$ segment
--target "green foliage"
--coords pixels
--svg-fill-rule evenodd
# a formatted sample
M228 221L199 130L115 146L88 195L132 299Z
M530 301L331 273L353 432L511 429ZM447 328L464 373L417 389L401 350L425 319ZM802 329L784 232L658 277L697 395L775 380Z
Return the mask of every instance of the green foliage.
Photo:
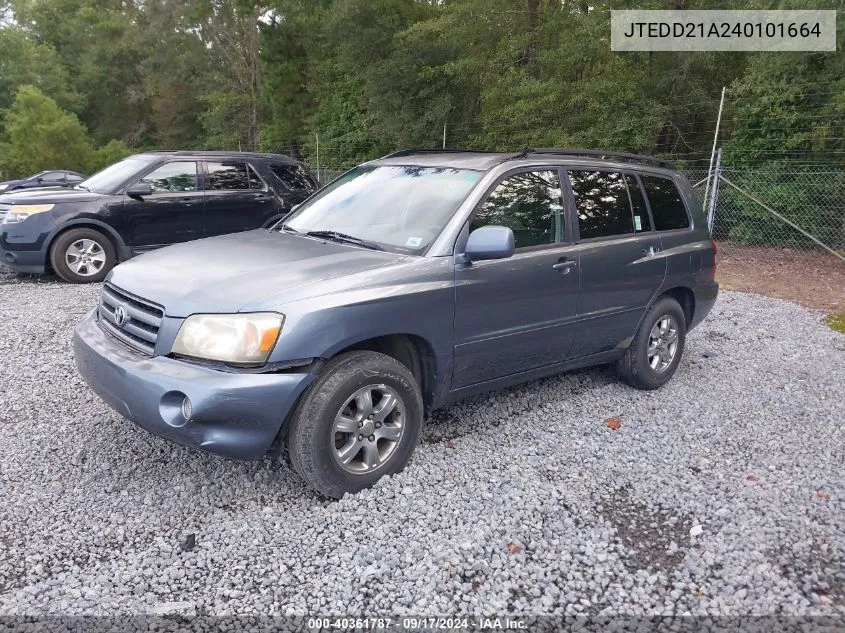
M24 86L19 89L12 105L6 112L4 119L4 141L0 149L0 167L4 175L13 176L27 175L46 169L60 167L80 171L87 169L93 151L85 128L74 114L63 111L55 101L33 86Z
M729 84L728 110L723 125L726 164L772 168L757 183L761 195L781 198L786 214L806 209L829 221L817 195L828 185L801 189L792 181L778 181L774 162L799 151L840 166L845 162L845 66L842 53L613 53L608 46L610 10L628 8L724 9L724 0L594 0L447 0L0 0L7 18L0 27L0 113L11 108L3 119L3 170L29 170L33 163L94 169L136 148L210 148L277 151L316 162L318 136L321 166L337 170L403 146L440 147L446 129L446 146L506 149L545 146L582 146L657 153L678 158L709 156L721 86ZM46 137L35 140L12 126L22 115L11 103L21 86L33 86L55 102L48 116L76 134L66 151L49 153ZM754 205L738 199L729 238L751 242L767 239L758 230L774 219ZM807 8L807 0L735 0L730 8Z
M833 329L838 332L845 333L845 313L834 313L826 316L826 324Z
M91 154L87 164L88 168L87 173L92 174L112 164L117 162L133 153L123 142L113 139L103 146L94 150Z

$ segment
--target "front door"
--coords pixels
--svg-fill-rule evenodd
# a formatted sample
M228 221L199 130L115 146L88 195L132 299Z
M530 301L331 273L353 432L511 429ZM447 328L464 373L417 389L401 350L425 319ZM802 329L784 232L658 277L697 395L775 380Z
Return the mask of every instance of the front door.
M573 340L578 294L578 262L570 239L563 207L560 174L556 167L511 173L496 185L476 210L470 225L470 231L485 225L502 225L512 229L515 237L515 254L507 259L459 264L456 270L456 294L454 368L452 387L457 389L566 360Z
M141 197L124 196L124 213L128 235L127 244L136 252L170 244L179 243L201 238L204 234L203 193L199 189L197 162L192 161L173 161L159 166L133 184L143 183L151 186L152 194Z
M578 314L579 326L571 352L573 359L628 346L645 310L660 287L666 274L666 261L659 236L652 229L652 223L636 177L622 172L588 169L569 169L568 176L571 196L567 197L575 209L579 241L577 250L580 261L580 292Z
M253 168L243 161L206 161L205 166L205 218L206 236L214 236L260 228L277 214L277 204L271 191L255 172Z

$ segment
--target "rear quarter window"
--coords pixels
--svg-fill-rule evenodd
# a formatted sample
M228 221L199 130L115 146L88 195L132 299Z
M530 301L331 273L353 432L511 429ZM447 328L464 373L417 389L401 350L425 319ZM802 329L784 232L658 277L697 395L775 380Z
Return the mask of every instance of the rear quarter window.
M310 191L318 187L317 183L303 166L296 164L277 164L269 164L270 170L287 189L291 191Z
M656 231L683 229L690 227L690 220L681 195L673 180L656 176L640 175L649 202Z

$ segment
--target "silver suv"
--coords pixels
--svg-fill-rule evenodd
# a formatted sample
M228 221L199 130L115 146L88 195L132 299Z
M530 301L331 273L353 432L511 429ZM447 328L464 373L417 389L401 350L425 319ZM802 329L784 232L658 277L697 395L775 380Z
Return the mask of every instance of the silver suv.
M231 458L261 458L277 437L285 442L294 469L319 492L334 497L359 490L404 467L414 451L426 412L461 397L589 365L615 363L623 380L638 388L655 389L669 381L679 365L687 332L704 319L716 300L715 253L699 204L685 178L669 164L650 157L579 150L544 149L515 153L402 151L356 167L320 190L275 227L195 241L149 253L117 266L105 281L99 305L77 326L74 343L78 368L93 389L119 413L162 437Z

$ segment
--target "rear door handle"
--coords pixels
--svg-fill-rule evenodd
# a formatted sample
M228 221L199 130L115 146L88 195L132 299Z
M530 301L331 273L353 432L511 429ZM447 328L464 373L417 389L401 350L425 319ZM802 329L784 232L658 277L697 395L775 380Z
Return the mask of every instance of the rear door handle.
M577 262L574 260L563 260L558 262L552 266L552 268L559 271L563 274L568 274L571 270L577 266Z

